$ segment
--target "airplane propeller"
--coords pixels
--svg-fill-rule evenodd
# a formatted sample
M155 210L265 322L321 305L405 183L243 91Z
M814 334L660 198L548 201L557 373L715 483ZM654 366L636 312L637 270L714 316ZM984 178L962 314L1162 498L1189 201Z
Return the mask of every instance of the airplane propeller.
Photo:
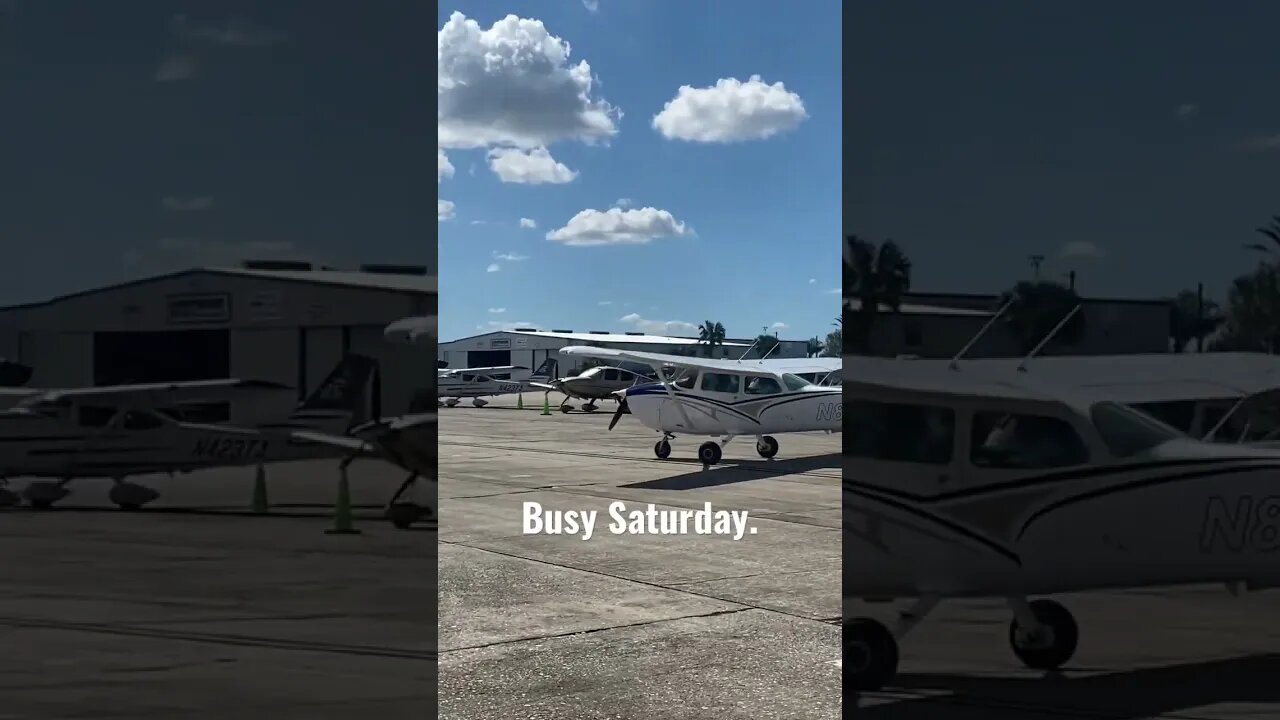
M625 397L625 395L620 401L617 409L608 426L608 430L612 430L619 421L622 415L630 413Z

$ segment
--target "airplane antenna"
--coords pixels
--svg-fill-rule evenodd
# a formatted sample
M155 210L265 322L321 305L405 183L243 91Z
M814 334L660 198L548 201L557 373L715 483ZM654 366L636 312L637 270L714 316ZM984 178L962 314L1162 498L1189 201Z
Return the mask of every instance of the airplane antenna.
M950 361L949 368L953 370L958 369L958 362L972 347L999 319L1009 308L1014 303L1011 298L984 325L960 350Z
M1026 363L1035 357L1045 345L1047 345L1053 338L1066 324L1083 306L1083 302L1075 306L1069 313L1060 320L1057 324L1031 351L1022 361L1016 369L1021 372L1026 372Z

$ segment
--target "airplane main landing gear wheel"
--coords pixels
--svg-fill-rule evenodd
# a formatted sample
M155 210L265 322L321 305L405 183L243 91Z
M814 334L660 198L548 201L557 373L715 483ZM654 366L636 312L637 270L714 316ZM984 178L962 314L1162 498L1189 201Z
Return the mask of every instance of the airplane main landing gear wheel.
M659 440L654 447L654 451L657 458L665 460L671 455L671 444L666 440Z
M571 405L566 404L562 404L558 407L562 413L568 414L572 409Z
M145 505L158 497L159 493L153 489L139 484L124 482L120 482L112 487L108 494L109 500L123 510L128 511L135 511L140 509Z
M412 503L396 503L387 509L386 517L395 528L403 530L408 529L415 523L432 517L432 509Z
M37 510L48 510L58 501L70 494L65 482L33 481L22 491L22 496L31 508Z
M773 458L779 452L779 444L777 440L771 436L763 436L756 444L757 453L762 457L768 459Z
M843 662L843 674L846 686L855 691L874 691L882 688L896 677L899 659L898 643L888 628L878 621L868 618L855 618L845 623L842 628Z
M581 406L582 411L590 413L594 412L598 409L596 405L592 403L588 403Z
M720 445L715 442L706 442L701 445L698 450L698 458L704 465L708 466L718 464L722 457L722 451Z
M1016 618L1010 623L1009 638L1011 647L1015 655L1030 669L1047 671L1057 669L1068 662L1074 655L1078 642L1078 627L1072 615L1063 605L1051 600L1038 600L1028 604L1039 626L1032 632L1026 631Z

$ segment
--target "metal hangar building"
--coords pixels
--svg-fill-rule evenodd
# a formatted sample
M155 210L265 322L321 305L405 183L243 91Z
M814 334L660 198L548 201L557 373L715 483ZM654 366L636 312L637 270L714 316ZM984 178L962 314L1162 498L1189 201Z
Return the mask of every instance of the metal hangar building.
M431 385L429 361L422 348L391 342L383 336L386 326L410 316L434 316L437 312L437 280L421 266L366 265L355 271L313 267L309 263L247 262L236 268L198 268L81 292L33 304L0 308L0 356L35 368L29 387L71 387L234 378L271 381L296 387L297 397L284 392L272 407L233 408L223 403L201 420L246 422L265 412L285 411L321 383L347 352L367 355L379 361L380 375L374 386L380 414L389 416L407 413L413 405L424 404Z
M637 332L615 333L604 331L575 332L570 330L515 329L510 331L495 331L438 344L437 359L439 367L452 369L478 367L517 366L535 369L547 359L557 359L560 376L573 374L583 361L565 362L558 352L560 348L577 345L590 345L607 348L666 354L695 354L699 357L706 357L706 348L697 338L651 335ZM715 358L737 358L752 345L752 340L728 339L716 347ZM778 348L769 355L774 358L804 357L808 348L805 341L781 341Z

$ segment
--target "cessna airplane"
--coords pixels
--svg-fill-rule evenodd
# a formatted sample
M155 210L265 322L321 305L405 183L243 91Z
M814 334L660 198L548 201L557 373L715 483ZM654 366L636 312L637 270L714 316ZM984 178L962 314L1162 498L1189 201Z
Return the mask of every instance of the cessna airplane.
M846 356L844 455L845 603L916 599L892 629L866 616L844 621L845 680L856 690L874 690L892 682L898 667L898 643L945 598L1003 597L1013 613L1008 638L1015 656L1031 669L1051 670L1066 664L1077 650L1078 626L1068 609L1053 600L1027 597L1092 590L1221 582L1234 592L1280 586L1280 573L1270 552L1280 546L1274 483L1280 450L1202 442L1109 397L1042 378L1033 372L1013 374L973 362L962 369L941 364Z
M526 392L533 387L529 380L548 380L554 372L555 361L549 358L533 372L524 367L516 366L445 369L437 371L437 393L440 405L450 407L458 405L462 398L472 398L472 404L476 407L482 407L488 403L482 397Z
M40 393L23 400L17 407L0 413L0 479L25 476L59 480L31 482L22 493L32 508L45 509L71 492L66 486L75 478L110 477L115 483L108 497L123 509L137 509L159 496L153 489L123 480L132 475L161 472L190 472L198 469L333 457L333 447L283 436L298 429L343 435L353 424L367 420L366 398L377 364L370 358L349 354L287 420L245 428L184 422L167 411L185 395L198 393L203 400L218 389L279 389L279 385L239 380L58 390Z
M841 388L821 387L769 364L783 361L697 359L661 354L579 346L560 348L560 354L650 365L660 382L633 386L616 393L621 402L609 426L610 431L626 411L635 415L645 426L662 433L663 437L654 446L655 455L662 460L670 457L670 441L677 433L721 437L721 442L707 441L699 447L698 456L705 466L720 462L723 447L737 435L755 435L757 454L767 459L776 456L780 445L770 433L820 431L841 432Z
M554 379L544 382L530 381L530 385L544 390L561 392L565 397L559 407L562 412L567 413L572 409L568 403L570 399L579 399L588 401L580 407L584 412L594 412L597 408L595 401L610 399L621 402L616 392L638 384L652 382L652 378L631 370L620 367L606 366L596 366L585 370L578 375Z

